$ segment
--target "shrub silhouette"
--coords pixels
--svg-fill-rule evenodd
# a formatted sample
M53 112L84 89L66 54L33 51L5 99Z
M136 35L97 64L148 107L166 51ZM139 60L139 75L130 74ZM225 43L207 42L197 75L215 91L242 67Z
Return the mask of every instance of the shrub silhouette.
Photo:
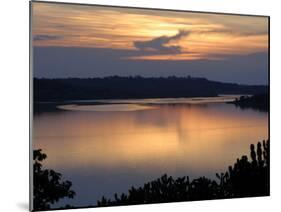
M127 194L115 195L113 200L103 197L97 202L97 206L110 206L153 203L175 202L184 201L209 200L214 199L232 198L258 196L265 196L269 195L270 188L269 179L270 181L269 171L270 163L269 140L268 141L258 142L256 146L252 144L250 146L250 161L246 155L238 158L233 166L229 166L228 170L224 173L216 174L218 180L214 180L203 177L198 178L191 181L188 176L179 177L175 179L171 176L164 175L157 179L147 183L142 186L137 188L131 187ZM75 192L70 189L73 184L69 181L62 181L62 175L52 170L42 169L42 162L47 156L39 149L34 151L34 202L34 210L46 210L50 209L51 205L60 199L65 197L72 198L75 196ZM67 204L66 206L58 209L69 208L76 208Z
M41 152L43 150L39 149L33 151L33 160L34 184L33 192L34 190L33 205L34 210L46 210L50 209L51 204L56 203L60 199L65 197L72 198L75 196L75 192L70 189L73 184L69 181L62 181L62 175L50 169L42 169L42 161L47 158L47 155Z
M260 196L269 195L269 182L270 178L269 173L270 173L269 168L270 164L269 157L269 141L263 141L262 144L259 141L255 150L255 145L251 144L250 146L251 154L250 152L251 160L249 162L247 156L242 156L242 158L237 160L233 167L231 165L228 170L224 175L225 177L221 181L220 185L222 190L227 191L228 195L230 195L226 197L241 197Z
M250 97L248 96L241 96L240 98L236 98L236 100L232 102L230 102L228 103L234 104L237 106L238 106L243 109L250 108L255 109L261 111L268 112L269 110L269 96L267 92L262 94L257 94Z
M176 179L170 176L169 177L165 174L160 178L144 184L144 186L138 188L132 187L129 189L128 194L122 193L119 197L116 193L113 200L102 197L101 201L97 201L97 206L110 206L136 204L155 203L185 201L206 200L228 198L246 197L255 196L265 196L269 195L269 141L263 141L262 145L259 141L256 150L253 144L250 146L251 154L251 161L248 160L247 156L243 156L237 160L233 167L231 165L225 173L217 174L218 182L205 177L201 177L190 181L188 176L181 177Z

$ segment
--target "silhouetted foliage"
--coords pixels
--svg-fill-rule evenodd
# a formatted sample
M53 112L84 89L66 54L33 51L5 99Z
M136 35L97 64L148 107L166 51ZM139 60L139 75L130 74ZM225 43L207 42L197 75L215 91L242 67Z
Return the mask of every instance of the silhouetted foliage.
M263 93L265 94L259 94L251 96L252 97L246 96L242 96L238 99L232 102L230 102L243 109L250 108L256 109L262 111L268 111L269 109L269 97L268 93Z
M269 141L258 142L256 149L252 143L250 147L251 153L250 152L251 160L249 162L247 156L242 156L242 158L237 160L233 167L231 165L228 170L225 174L221 174L224 176L220 183L222 190L227 191L227 197L241 197L260 196L269 195L270 186L269 183L270 179L269 174L270 161L269 156Z
M256 150L253 144L250 146L251 154L251 161L248 160L247 156L243 156L237 160L233 167L231 165L226 173L216 174L219 181L212 180L205 177L201 177L190 181L188 177L182 177L175 179L169 175L169 178L166 174L159 178L150 182L144 184L144 186L138 188L132 187L129 189L128 194L122 193L119 197L116 193L113 200L102 197L101 201L96 202L98 206L104 206L123 205L134 204L157 203L183 201L206 200L228 198L259 196L264 196L269 195L269 141L263 141L262 145L259 141Z
M34 182L33 189L34 193L33 204L33 209L37 211L38 210L46 210L50 209L51 204L56 203L60 199L65 197L72 198L75 196L75 192L72 190L70 190L72 183L69 181L62 181L62 175L50 169L42 169L42 161L46 159L47 155L41 152L43 150L39 149L33 151L33 161L34 159L33 168L34 173L33 178ZM67 207L71 207L68 204Z
M127 194L115 195L113 200L104 197L99 201L97 201L97 206L112 206L138 204L157 203L188 201L205 200L231 198L249 197L258 196L265 196L269 195L270 187L270 170L269 172L270 163L269 141L258 142L256 146L252 144L250 146L250 161L246 155L239 158L233 166L229 166L228 170L224 173L216 174L218 181L202 177L190 181L189 176L180 177L175 179L165 174L161 177L145 184L139 188L131 187ZM47 156L39 150L34 150L34 210L48 210L52 204L65 197L74 198L75 192L70 190L71 182L61 180L61 175L53 170L43 169L41 163ZM57 209L76 208L73 206L67 205Z
M266 92L268 86L258 86L242 85L234 83L225 83L208 80L204 78L182 77L149 77L145 78L140 76L132 77L127 77L114 76L110 77L81 79L79 78L51 79L34 79L34 102L51 101L77 100L98 99L119 99L142 98L162 98L193 97L205 97L216 96L219 94L254 94Z

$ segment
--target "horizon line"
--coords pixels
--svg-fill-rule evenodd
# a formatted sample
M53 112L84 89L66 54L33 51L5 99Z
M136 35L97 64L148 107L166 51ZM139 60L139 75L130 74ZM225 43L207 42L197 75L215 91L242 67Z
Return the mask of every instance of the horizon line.
M111 76L107 76L97 77L99 76L93 77L60 77L56 78L48 77L37 77L33 76L33 79L40 80L71 80L75 79L80 80L89 80L100 79L119 78L124 78L143 79L169 79L173 78L178 79L186 79L205 80L211 82L223 83L228 84L233 84L251 86L265 86L269 87L269 82L268 82L265 84L246 84L235 82L230 82L215 80L211 80L205 77L194 77L189 75L185 76L172 76L174 75L168 76L162 76L156 77L150 76L152 77L147 76L133 75L127 76L113 75L109 75Z

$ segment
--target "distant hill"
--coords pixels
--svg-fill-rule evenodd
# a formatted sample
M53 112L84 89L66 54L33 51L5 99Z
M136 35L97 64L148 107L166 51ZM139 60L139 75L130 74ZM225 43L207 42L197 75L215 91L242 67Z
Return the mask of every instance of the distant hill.
M216 96L219 94L259 94L266 93L268 88L267 86L259 85L255 86L251 85L242 85L234 83L225 83L213 81L210 81L204 78L180 77L174 77L144 78L139 76L133 77L127 77L112 76L112 77L83 79L79 78L53 79L42 79L34 78L34 101L53 101L76 100L99 99L121 99L144 98L166 98L189 97L207 97Z

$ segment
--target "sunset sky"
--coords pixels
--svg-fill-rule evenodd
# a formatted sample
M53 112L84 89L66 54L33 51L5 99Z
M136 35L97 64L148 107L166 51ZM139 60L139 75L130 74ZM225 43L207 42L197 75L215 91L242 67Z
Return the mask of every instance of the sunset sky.
M267 84L268 63L267 59L268 49L268 19L264 17L229 15L151 10L63 4L43 3L32 3L32 30L34 50L34 73L36 77L98 77L114 75L129 76L139 75L144 76L184 76L188 75L207 78L214 80L252 84Z

